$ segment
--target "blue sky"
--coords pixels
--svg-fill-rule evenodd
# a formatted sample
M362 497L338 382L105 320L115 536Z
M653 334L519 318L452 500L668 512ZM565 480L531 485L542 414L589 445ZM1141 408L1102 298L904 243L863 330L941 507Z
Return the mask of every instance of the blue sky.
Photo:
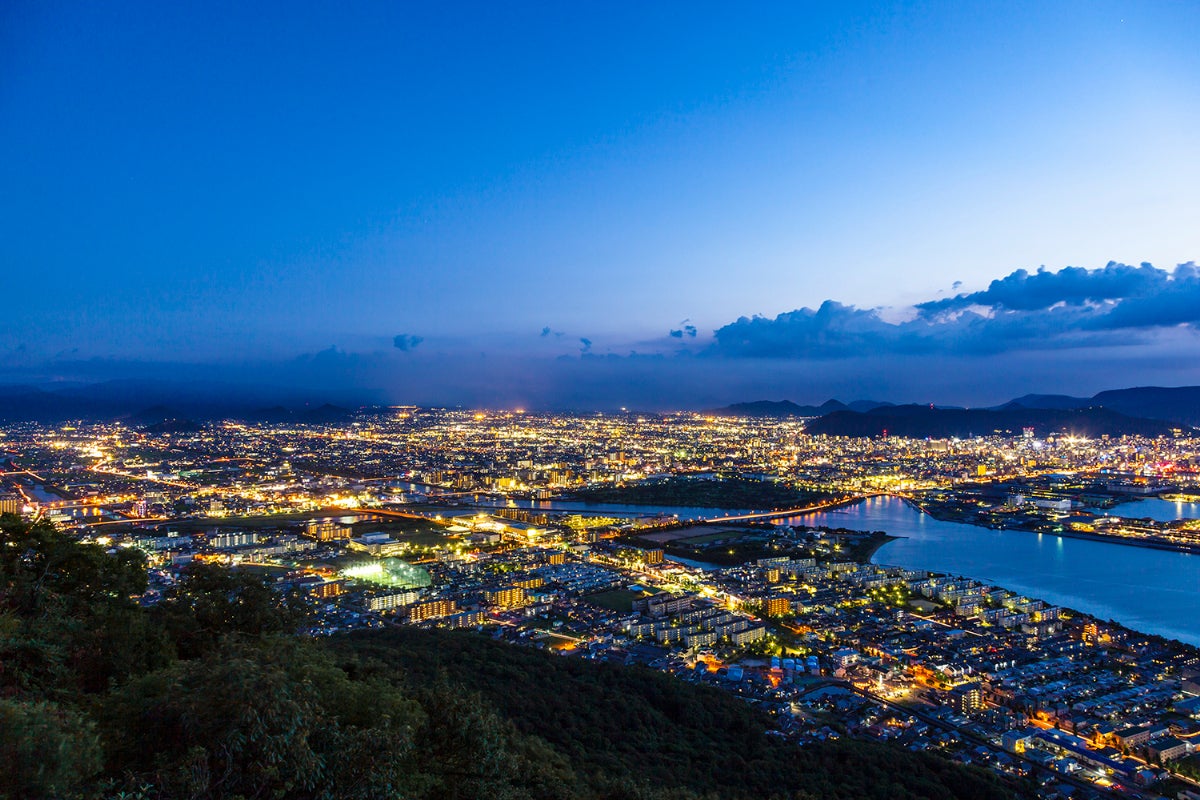
M0 378L11 382L182 374L356 387L383 400L441 403L684 407L761 396L817 401L831 395L978 402L1026 391L1088 392L1136 383L1200 383L1192 274L1175 266L1200 258L1200 53L1200 8L1191 3L621 4L9 3L0 10L0 256L8 304L0 331ZM1074 266L1121 289L1025 303L986 294L993 280L1044 297L1048 281L1021 281L1043 266L1051 273Z

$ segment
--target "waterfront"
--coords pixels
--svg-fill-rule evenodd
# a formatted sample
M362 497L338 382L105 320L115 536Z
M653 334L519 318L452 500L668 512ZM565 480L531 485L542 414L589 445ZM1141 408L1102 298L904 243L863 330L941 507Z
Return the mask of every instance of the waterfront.
M1177 501L1155 498L1150 498L1119 504L1109 509L1088 509L1096 513L1117 517L1137 519L1149 518L1156 521L1167 522L1182 519L1200 519L1200 503Z
M478 496L471 503L481 507L505 507L557 513L577 513L595 516L630 517L641 517L661 515L676 516L682 521L694 521L716 517L757 513L762 510L713 508L705 507L603 503L587 503L579 501L511 499L503 500L485 496Z
M873 562L954 574L985 580L1032 597L1085 612L1102 619L1111 619L1136 630L1173 638L1200 646L1200 556L1013 530L997 530L937 520L894 497L876 497L839 510L801 515L787 521L798 524L884 531L900 538L881 547Z

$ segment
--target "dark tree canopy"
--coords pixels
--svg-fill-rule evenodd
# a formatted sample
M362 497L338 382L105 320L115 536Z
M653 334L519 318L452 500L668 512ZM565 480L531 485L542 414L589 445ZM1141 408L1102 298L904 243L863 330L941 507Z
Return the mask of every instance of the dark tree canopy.
M588 662L494 642L475 634L403 629L359 633L318 641L292 635L301 608L256 574L202 564L190 566L160 604L147 610L137 602L147 583L141 555L77 543L46 523L0 517L0 800L48 797L225 800L280 798L303 800L465 800L482 796L499 800L691 800L695 798L1002 798L1008 793L994 778L938 758L866 742L800 749L767 733L769 720L731 695L687 684L660 673Z

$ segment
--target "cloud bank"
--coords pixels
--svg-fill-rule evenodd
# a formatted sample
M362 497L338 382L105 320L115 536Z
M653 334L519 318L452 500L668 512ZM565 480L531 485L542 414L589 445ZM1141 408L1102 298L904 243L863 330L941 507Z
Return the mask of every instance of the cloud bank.
M176 380L183 376L215 386L240 386L269 406L278 397L352 405L377 402L502 407L597 409L627 407L643 409L710 408L732 402L768 398L815 404L836 398L993 405L1028 392L1086 395L1131 385L1200 385L1200 269L1190 262L1170 270L1113 263L1099 269L1068 268L1058 272L1018 270L977 291L959 291L902 309L861 308L831 300L772 317L744 317L714 330L711 340L686 320L671 326L652 321L657 337L631 340L609 330L582 336L546 327L507 335L382 335L287 357L244 355L206 362L120 360L65 351L41 356L22 343L0 340L0 383L31 385L139 379Z
M1182 326L1194 332L1200 325L1200 270L1190 261L1169 272L1146 263L1136 267L1112 262L1099 270L1069 267L1059 272L1017 270L982 290L916 304L914 318L900 322L885 321L878 309L863 309L829 300L816 309L803 308L773 317L743 317L716 330L710 353L717 356L824 360L866 355L916 355L929 354L984 355L1014 351L1070 349L1085 347L1127 346L1145 343L1154 332Z

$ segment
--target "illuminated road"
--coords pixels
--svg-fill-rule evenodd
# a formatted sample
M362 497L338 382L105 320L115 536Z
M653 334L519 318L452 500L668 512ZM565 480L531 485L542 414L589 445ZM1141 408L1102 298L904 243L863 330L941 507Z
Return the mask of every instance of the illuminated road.
M820 503L808 506L779 511L759 512L748 514L706 518L696 520L696 524L759 521L784 518L829 510L853 504L866 499L883 496L893 496L911 500L911 496L890 492L873 492Z

